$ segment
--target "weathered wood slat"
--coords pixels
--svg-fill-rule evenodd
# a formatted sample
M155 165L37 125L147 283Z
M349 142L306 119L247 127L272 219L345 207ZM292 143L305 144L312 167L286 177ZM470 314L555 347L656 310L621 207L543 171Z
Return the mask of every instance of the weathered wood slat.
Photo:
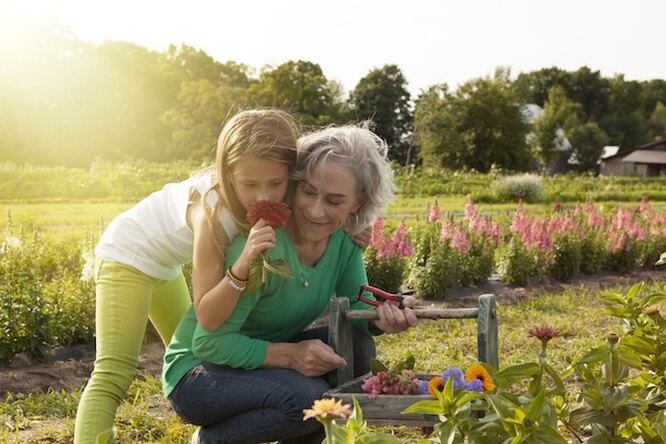
M423 309L415 308L413 311L418 319L430 319L434 320L443 319L472 319L477 318L479 312L478 308L439 309ZM374 320L379 319L376 310L347 310L345 314L346 319L353 320Z

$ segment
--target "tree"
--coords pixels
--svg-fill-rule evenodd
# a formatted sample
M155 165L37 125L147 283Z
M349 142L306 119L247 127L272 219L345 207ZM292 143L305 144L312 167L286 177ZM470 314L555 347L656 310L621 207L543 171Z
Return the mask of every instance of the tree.
M652 140L658 140L666 138L666 107L661 101L657 102L651 115L649 120L650 132Z
M566 137L573 129L579 125L583 114L581 105L569 99L561 86L553 86L549 91L543 114L533 122L533 135L530 139L530 144L534 155L547 167L565 150L564 141Z
M626 81L623 74L618 74L610 80L610 87L609 110L599 123L601 128L607 133L612 144L627 148L640 145L649 139L647 119L644 109L644 96L642 84L636 81Z
M258 102L265 106L281 108L287 110L300 116L303 124L314 125L330 122L334 108L332 96L328 82L319 65L308 61L287 61L275 68L268 67L263 70L258 83L250 89Z
M374 124L374 131L387 142L390 148L389 153L390 158L404 164L406 164L412 128L412 117L410 107L410 94L407 89L406 79L397 65L384 65L383 67L371 70L367 75L360 80L350 95L350 110L354 119L359 120L371 120Z
M456 169L473 169L484 172L490 170L493 165L512 170L528 170L531 157L525 138L528 129L515 96L510 89L506 72L498 71L494 78L480 78L469 81L459 87L455 93L450 92L446 85L435 85L420 96L416 103L414 123L414 135L424 163Z
M206 162L213 161L218 136L223 124L226 119L237 111L247 107L245 89L222 82L213 83L206 78L182 83L178 98L178 106L166 112L162 117L162 121L172 129L172 135L164 157L169 159L188 158Z
M569 139L573 147L569 163L572 168L578 171L589 171L598 169L598 162L603 151L603 147L608 144L608 136L601 130L596 122L589 121L584 124L572 128L569 134Z

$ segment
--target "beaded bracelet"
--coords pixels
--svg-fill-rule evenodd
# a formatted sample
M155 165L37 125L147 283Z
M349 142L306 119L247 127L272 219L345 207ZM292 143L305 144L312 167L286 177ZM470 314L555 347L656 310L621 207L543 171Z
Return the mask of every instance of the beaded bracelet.
M228 279L229 285L235 290L241 292L245 290L247 282L239 279L235 277L229 268L226 272L226 276Z

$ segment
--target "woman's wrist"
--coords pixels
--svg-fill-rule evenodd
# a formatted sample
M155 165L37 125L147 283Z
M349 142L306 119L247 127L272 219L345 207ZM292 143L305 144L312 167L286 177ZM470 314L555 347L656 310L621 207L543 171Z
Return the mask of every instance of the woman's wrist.
M249 263L245 264L241 260L237 261L230 267L230 271L236 279L247 281L249 277Z

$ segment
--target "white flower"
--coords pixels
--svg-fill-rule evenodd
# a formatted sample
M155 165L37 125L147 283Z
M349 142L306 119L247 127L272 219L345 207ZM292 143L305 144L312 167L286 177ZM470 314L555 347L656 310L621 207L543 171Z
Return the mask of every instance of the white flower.
M91 253L87 252L83 252L82 257L85 262L83 266L80 281L89 281L93 280L94 276L94 257Z
M21 242L19 238L11 236L8 236L2 244L0 244L0 255L4 255L5 252L9 249L17 249L21 248Z

